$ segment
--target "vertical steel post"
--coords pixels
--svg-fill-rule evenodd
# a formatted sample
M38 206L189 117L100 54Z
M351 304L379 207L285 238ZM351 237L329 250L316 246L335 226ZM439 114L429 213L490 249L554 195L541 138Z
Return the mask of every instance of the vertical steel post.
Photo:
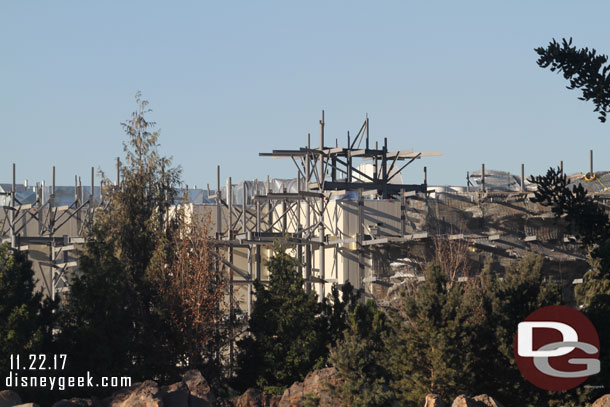
M116 160L116 186L118 187L120 184L120 167L121 163L120 161L120 157L117 157Z
M247 196L248 191L247 189L247 185L245 181L243 181L243 191L242 198L243 199L242 206L242 233L247 233L247 220L246 216L247 212L246 213L247 207Z
M387 137L384 137L383 153L382 160L382 176L383 188L382 195L383 199L388 199L388 189L387 185L388 181L387 170L387 150L388 152L387 143Z
M10 243L12 248L15 249L17 248L16 236L15 231L15 214L16 208L15 210L16 188L16 165L14 162L12 165L12 179L10 199L10 206L11 208L9 212L10 232Z
M401 220L401 236L405 236L406 234L406 203L405 190L401 188L400 192L401 202L400 212Z
M307 293L311 292L312 259L311 230L311 213L310 198L306 197L305 213L306 219L307 239L308 243L306 245L305 260L306 266L305 275L305 289ZM306 171L306 176L305 191L309 191L309 188L311 180L311 164L310 160L311 138L308 132L307 139Z
M363 280L365 276L364 261L363 246L362 244L364 240L364 211L363 190L361 187L358 191L358 230L357 239L358 261L358 283L364 285Z
M593 167L593 150L590 150L589 153L590 169L589 173L591 178L594 176Z
M220 165L217 165L217 176L216 199L215 197L216 205L216 237L218 240L221 239L222 229L222 217L221 210L222 212L221 202L221 198L220 175Z
M320 184L318 190L322 192L325 178L324 159L324 152L323 154L324 146L324 128L325 124L324 117L324 109L322 112L322 120L320 120L320 145L319 166Z
M521 183L520 188L521 192L524 192L525 188L525 183L524 185L525 177L524 179L525 175L524 165L522 162L521 167Z
M90 207L93 206L94 198L94 167L91 167L91 188L89 197L90 203Z
M366 148L368 151L369 147L369 121L368 112L366 115L366 120L365 118L366 124Z
M427 191L428 180L427 173L427 166L424 166L423 171L424 169L424 185L426 189L426 193Z
M261 276L261 245L257 243L256 248L255 260L256 264L255 272L256 274L256 280L260 280ZM260 236L261 228L261 210L260 201L256 199L256 230L257 236Z
M229 337L229 372L231 376L233 371L234 353L234 331L233 327L234 323L234 290L233 283L234 279L233 260L233 247L232 243L233 235L232 208L233 210L232 187L231 176L227 180L227 190L228 212L228 240L229 262L231 266L229 268L229 328L230 331Z
M484 162L481 166L481 176L482 188L482 192L485 192L485 165Z
M56 206L54 200L55 202L56 186L56 168L54 165L52 168L52 184L50 200L50 207Z
M320 298L325 299L325 245L324 247L325 239L324 214L325 210L324 205L324 200L323 196L320 200L319 236L320 244L319 248L320 252L319 259L319 275L322 280L320 291ZM323 153L324 145L324 111L322 111L322 119L320 122L320 179L319 192L323 194L324 188L324 181L325 177L324 170L324 157Z

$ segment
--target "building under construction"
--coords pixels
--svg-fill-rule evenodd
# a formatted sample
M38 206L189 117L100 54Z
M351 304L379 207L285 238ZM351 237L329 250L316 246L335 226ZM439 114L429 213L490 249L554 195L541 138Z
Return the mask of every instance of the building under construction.
M324 130L325 122L323 112L316 143L308 134L303 147L259 153L261 157L290 159L295 165L294 173L281 178L233 182L231 177L222 180L220 165L217 169L216 188L188 190L187 213L193 216L207 215L211 221L210 229L230 282L229 294L243 313L249 315L253 301L253 281L269 279L266 264L276 240L288 246L297 260L308 290L315 290L321 298L329 293L332 284L349 283L381 301L408 281L421 278L421 265L431 259L441 243L461 245L468 253L471 275L488 262L500 272L533 250L546 258L546 273L562 285L566 296L573 295L572 285L578 282L588 267L584 254L578 243L546 207L530 202L534 186L527 182L522 164L520 175L484 169L467 174L466 186L442 187L428 185L426 167L423 174L410 174L408 179L419 179L420 183L403 183L403 175L415 160L437 155L441 153L390 149L387 137L380 143L370 141L368 116L353 137L348 134L343 148L336 138L329 144ZM95 210L109 205L91 171L90 184L85 186L77 176L73 187L56 187L54 167L51 184L16 184L16 169L13 164L12 183L0 184L0 236L16 249L29 251L39 283L45 293L53 297L69 288L68 270L77 271L78 261L75 251L85 238L85 229ZM574 183L582 183L597 201L605 206L609 197L610 173L594 172L591 152L589 173L570 176ZM467 279L469 275L465 270L457 279ZM120 179L117 162L117 184Z

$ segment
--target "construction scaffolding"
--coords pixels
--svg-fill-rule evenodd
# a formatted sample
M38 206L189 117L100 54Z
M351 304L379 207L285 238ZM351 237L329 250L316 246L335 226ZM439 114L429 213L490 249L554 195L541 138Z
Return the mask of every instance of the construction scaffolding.
M421 183L403 183L402 171L417 159L440 155L440 152L389 151L387 138L380 144L370 140L370 123L368 115L353 138L348 131L344 148L336 138L330 147L326 141L324 111L319 126L319 144L312 148L311 136L307 135L306 146L292 150L276 150L260 153L261 157L288 159L295 164L295 178L243 181L235 184L230 177L223 183L217 166L216 190L189 189L184 193L189 199L187 214L208 216L219 267L224 268L230 281L228 297L235 313L246 316L252 312L254 281L267 281L269 276L266 266L276 240L290 247L297 261L308 291L314 290L321 299L328 294L332 284L350 283L371 297L391 283L392 268L389 264L411 256L410 252L420 250L420 258L426 257L425 248L436 238L468 241L473 250L488 253L494 259L515 259L531 249L559 262L584 262L584 255L577 250L575 240L555 225L549 209L529 201L535 187L527 182L523 163L520 177L507 172L484 170L467 173L466 187L429 186L425 166ZM66 271L77 269L76 248L83 243L95 211L108 207L111 203L102 192L120 185L120 163L117 158L117 177L113 185L96 186L92 167L90 186L83 186L78 176L73 187L56 187L54 167L51 186L40 183L33 187L15 184L16 168L13 164L12 184L0 184L0 238L9 241L14 249L28 250L45 294L52 298L69 287ZM574 183L583 183L595 199L605 206L609 197L607 172L593 172L593 154L591 150L588 174L570 176Z
M40 182L31 187L26 184L16 185L17 167L12 163L12 184L0 184L0 240L9 242L14 250L28 251L35 272L35 276L44 294L54 300L57 293L69 291L68 272L76 270L78 265L77 249L83 245L96 210L106 208L109 203L102 192L101 186L95 186L95 174L92 166L89 186L82 186L81 177L75 176L74 187L58 187L55 182L56 168L52 166L51 185ZM118 168L120 163L117 158L117 186L119 182Z

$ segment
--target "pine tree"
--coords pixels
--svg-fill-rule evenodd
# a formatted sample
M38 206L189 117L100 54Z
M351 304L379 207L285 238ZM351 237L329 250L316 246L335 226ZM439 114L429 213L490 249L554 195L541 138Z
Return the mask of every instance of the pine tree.
M326 319L318 317L322 314L323 306L318 302L315 292L308 293L304 290L302 277L297 270L297 263L283 248L276 244L273 255L267 265L270 275L268 287L259 282L255 282L256 298L248 329L249 336L239 342L241 351L239 361L239 374L242 387L256 385L276 394L296 381L302 381L308 372L323 365L327 354L325 332L328 323Z
M99 370L100 374L107 375L111 372L128 373L135 380L154 378L165 380L175 375L178 358L171 345L172 332L169 322L162 316L164 312L155 279L156 271L167 264L170 257L170 240L177 231L174 223L166 215L175 198L181 170L171 167L171 160L158 153L159 131L153 131L155 123L147 120L146 116L150 110L138 91L136 95L137 109L129 120L121 124L128 138L124 144L125 158L121 168L121 185L112 187L106 181L104 191L111 204L96 211L86 247L81 256L79 273L68 297L64 320L66 324L62 338L63 342L74 346L73 360L76 370Z
M385 350L382 338L387 334L388 330L385 314L377 308L373 300L370 300L366 303L359 303L349 315L347 322L348 326L343 335L330 350L329 361L337 370L340 381L337 385L330 385L331 396L339 401L344 407L364 407L389 406L394 399L387 385L388 374L382 363Z
M566 176L551 168L545 176L532 177L531 181L539 186L534 201L546 206L550 206L557 218L567 221L569 228L580 238L582 246L588 251L588 261L591 267L584 275L583 283L577 286L575 290L576 298L583 311L592 322L598 331L601 349L608 349L610 345L610 324L607 319L610 311L610 220L604 208L587 195L582 185L570 187ZM605 366L610 366L610 353L602 351L599 356L602 367L600 374L594 376L589 380L592 386L608 383L610 379L610 374ZM602 394L599 390L584 392L579 395L581 403Z
M29 355L43 354L52 350L52 332L55 322L54 312L58 304L47 299L43 300L41 292L35 290L34 272L25 252L12 250L8 243L0 244L0 377L3 381L0 386L4 387L4 380L9 374L11 367L9 360L11 355L20 355L22 364L30 362ZM21 395L42 402L48 402L48 395L34 388L20 390Z
M516 265L509 268L501 280L487 268L481 276L481 286L475 292L485 313L485 323L481 325L480 333L485 340L478 340L479 344L489 344L480 350L481 365L493 366L494 374L477 377L477 383L481 392L492 392L506 405L542 405L549 402L550 396L524 379L515 365L513 343L518 324L536 309L550 305L557 305L561 303L560 288L543 276L543 257L530 253Z
M564 78L570 81L569 89L581 89L582 95L581 100L592 100L596 107L594 111L599 113L599 121L606 122L606 113L610 112L610 66L606 64L609 58L605 55L598 55L595 49L589 50L588 48L578 49L572 46L572 37L568 40L563 39L561 44L553 39L546 48L540 47L535 49L539 56L537 63L540 67L563 73Z
M472 358L474 342L470 336L473 331L465 329L469 314L462 309L463 287L458 284L451 284L447 274L436 264L432 264L424 272L425 280L413 297L403 297L401 309L393 316L393 333L388 336L386 346L388 354L387 366L392 378L390 384L398 400L405 405L419 405L428 393L435 393L444 398L450 398L470 391L474 383Z

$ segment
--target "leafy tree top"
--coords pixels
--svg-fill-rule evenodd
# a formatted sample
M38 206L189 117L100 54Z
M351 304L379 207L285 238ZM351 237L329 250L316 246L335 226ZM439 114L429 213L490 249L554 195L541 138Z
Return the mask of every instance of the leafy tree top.
M546 48L540 47L535 49L539 56L537 62L540 67L563 73L564 78L570 81L569 89L579 89L583 92L579 99L585 101L592 100L596 107L594 111L599 113L599 120L605 123L607 113L610 112L610 66L606 64L608 60L608 56L597 54L596 50L587 48L579 49L572 45L572 37L568 40L564 39L560 43L553 39Z

